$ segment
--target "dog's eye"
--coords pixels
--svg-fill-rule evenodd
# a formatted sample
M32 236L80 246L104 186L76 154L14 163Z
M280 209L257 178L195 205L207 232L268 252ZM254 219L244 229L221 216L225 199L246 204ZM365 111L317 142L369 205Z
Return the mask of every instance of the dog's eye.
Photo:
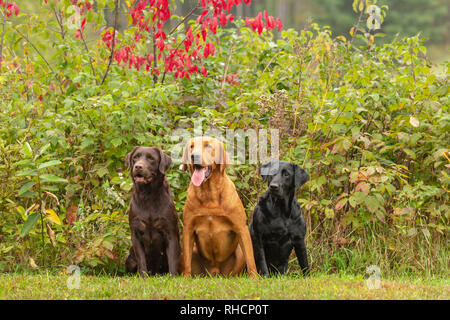
M288 175L289 177L289 173L287 171L283 171L282 175L287 177Z
M140 157L141 156L138 152L138 154L135 154L133 157L133 159L136 159Z
M190 147L192 150L194 147L193 143Z
M209 144L205 144L205 148L210 148L213 147Z

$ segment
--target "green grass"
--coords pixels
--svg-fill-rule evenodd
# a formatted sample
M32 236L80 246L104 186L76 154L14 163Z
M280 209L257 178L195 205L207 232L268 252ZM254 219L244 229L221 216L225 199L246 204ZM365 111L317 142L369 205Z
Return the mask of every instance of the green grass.
M189 279L181 277L157 276L143 280L135 276L125 276L121 277L81 275L79 289L68 289L66 282L69 276L63 273L57 274L39 272L35 274L0 274L0 299L175 299L322 299L450 299L450 279L438 278L413 279L411 278L381 279L381 289L369 289L364 278L345 275L329 275L317 274L307 278L298 277L291 275L272 278L259 278L254 280L244 276L235 278L196 277Z

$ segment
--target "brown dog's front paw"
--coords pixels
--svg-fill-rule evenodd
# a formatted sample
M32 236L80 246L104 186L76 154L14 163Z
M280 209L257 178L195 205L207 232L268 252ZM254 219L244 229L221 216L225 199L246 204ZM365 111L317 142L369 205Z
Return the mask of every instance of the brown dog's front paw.
M145 280L146 279L149 277L148 273L146 271L140 270L139 272L140 278Z

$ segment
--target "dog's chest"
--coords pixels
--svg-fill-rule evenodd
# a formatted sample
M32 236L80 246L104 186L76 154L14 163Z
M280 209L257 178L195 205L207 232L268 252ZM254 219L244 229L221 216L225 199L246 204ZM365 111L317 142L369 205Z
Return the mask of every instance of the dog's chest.
M204 216L198 219L195 224L195 228L196 241L203 256L211 261L222 261L234 251L237 244L237 234L233 231L231 223L227 217L210 215L211 216Z
M148 204L145 206L135 205L132 205L132 209L133 213L130 220L130 225L141 232L151 231L149 230L154 229L163 229L168 222L164 214L162 214L163 210L159 206L157 207L152 206L152 204Z
M290 219L279 218L275 218L265 222L262 232L263 239L265 242L284 243L290 241L290 236L289 227L292 222Z

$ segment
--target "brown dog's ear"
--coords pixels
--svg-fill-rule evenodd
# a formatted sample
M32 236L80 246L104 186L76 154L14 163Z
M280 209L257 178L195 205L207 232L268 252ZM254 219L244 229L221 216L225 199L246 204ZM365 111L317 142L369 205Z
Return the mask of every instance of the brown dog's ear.
M222 142L218 142L215 151L215 161L217 165L218 163L221 172L223 173L225 170L230 164L230 160L227 154L224 146Z
M165 173L172 163L172 158L167 155L160 149L156 149L159 151L160 157L159 171L163 174L165 174Z
M125 164L127 168L127 169L131 169L132 167L132 157L137 148L139 148L139 146L135 146L132 151L127 154L125 160Z

